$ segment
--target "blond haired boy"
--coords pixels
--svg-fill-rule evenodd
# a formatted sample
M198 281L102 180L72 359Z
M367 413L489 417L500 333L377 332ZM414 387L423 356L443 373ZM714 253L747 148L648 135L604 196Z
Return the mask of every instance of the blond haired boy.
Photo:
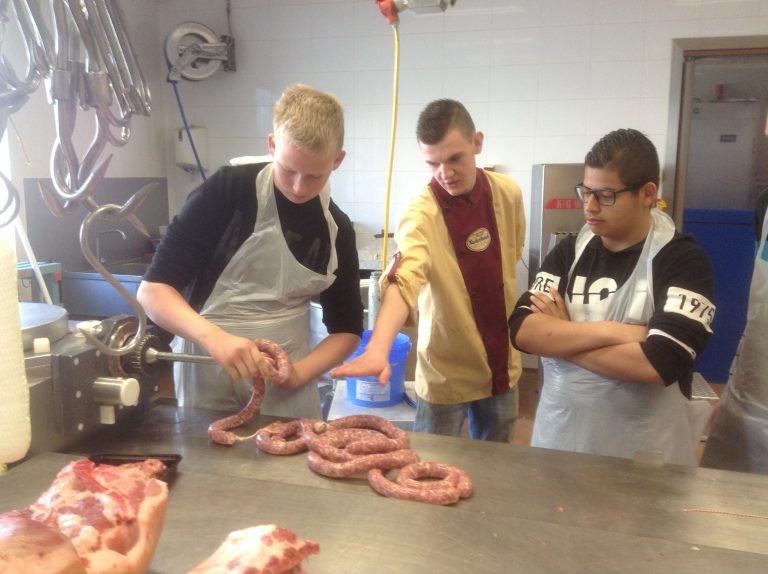
M223 167L192 192L179 214L173 218L137 294L151 320L177 336L173 348L180 352L211 355L217 364L175 363L176 394L180 405L218 410L239 410L251 396L251 376L266 372L265 359L252 341L257 338L269 338L281 345L295 363L290 381L280 386L268 382L260 413L285 417L321 417L320 400L314 380L357 348L363 326L363 309L359 288L359 266L352 223L330 198L329 176L343 162L344 111L335 97L298 83L285 89L274 109L273 130L267 141L273 162ZM318 296L329 336L309 351L309 301Z

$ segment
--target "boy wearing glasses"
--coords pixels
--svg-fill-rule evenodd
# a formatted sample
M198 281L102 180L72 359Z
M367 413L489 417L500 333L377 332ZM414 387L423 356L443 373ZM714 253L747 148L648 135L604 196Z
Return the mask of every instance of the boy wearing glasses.
M595 144L585 158L584 181L574 187L578 198L582 201L586 224L577 235L560 242L544 261L531 289L520 298L509 320L511 341L517 349L542 356L543 382L531 442L532 446L629 458L644 452L662 453L665 462L694 465L697 440L690 429L688 411L694 358L703 351L714 315L712 267L707 255L692 239L677 232L671 218L656 208L660 170L657 152L651 141L637 130L623 129L611 132Z

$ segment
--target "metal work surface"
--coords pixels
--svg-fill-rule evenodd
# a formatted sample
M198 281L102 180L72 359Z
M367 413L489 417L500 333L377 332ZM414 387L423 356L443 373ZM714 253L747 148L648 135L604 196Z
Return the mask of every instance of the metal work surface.
M174 574L184 572L210 554L230 531L260 524L279 524L320 543L321 553L308 561L309 573L408 572L597 572L700 571L763 572L768 568L768 519L768 487L768 477L698 468L643 466L625 460L413 433L410 444L423 459L451 463L467 471L474 482L475 495L451 508L380 498L363 479L335 480L315 475L307 468L305 455L278 457L259 452L250 441L227 447L210 444L205 432L215 413L156 405L147 421L126 437L107 432L74 448L75 455L47 453L33 458L0 477L0 512L30 504L50 483L57 471L76 455L100 453L175 453L183 456L171 488L165 526L150 572ZM748 514L752 516L689 512L685 508ZM251 430L274 420L265 418L248 425Z

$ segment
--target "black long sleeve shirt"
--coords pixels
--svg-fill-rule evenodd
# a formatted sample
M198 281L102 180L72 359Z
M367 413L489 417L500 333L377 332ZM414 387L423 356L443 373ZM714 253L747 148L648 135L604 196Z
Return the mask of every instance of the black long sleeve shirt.
M211 293L217 280L234 254L254 231L258 206L255 184L257 174L267 164L250 164L223 167L190 194L181 211L173 219L144 277L147 281L167 284L184 293L191 306L199 311ZM331 199L329 210L338 228L335 245L338 261L335 282L318 297L323 310L323 320L329 333L350 333L361 335L363 328L363 309L359 286L359 264L354 231L351 221ZM330 255L330 237L319 197L303 204L294 204L274 189L282 231L291 252L301 264L314 271L324 274Z

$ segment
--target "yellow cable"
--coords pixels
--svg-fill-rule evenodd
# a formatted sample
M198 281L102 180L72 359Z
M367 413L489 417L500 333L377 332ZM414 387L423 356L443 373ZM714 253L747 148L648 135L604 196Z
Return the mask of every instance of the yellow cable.
M383 232L382 275L386 270L388 259L389 212L390 202L390 193L392 176L396 131L397 122L398 100L399 66L400 51L399 46L399 33L398 24L396 21L392 26L394 33L395 56L394 65L393 96L393 104L391 130L391 137L388 162L387 177L385 196L385 208Z

